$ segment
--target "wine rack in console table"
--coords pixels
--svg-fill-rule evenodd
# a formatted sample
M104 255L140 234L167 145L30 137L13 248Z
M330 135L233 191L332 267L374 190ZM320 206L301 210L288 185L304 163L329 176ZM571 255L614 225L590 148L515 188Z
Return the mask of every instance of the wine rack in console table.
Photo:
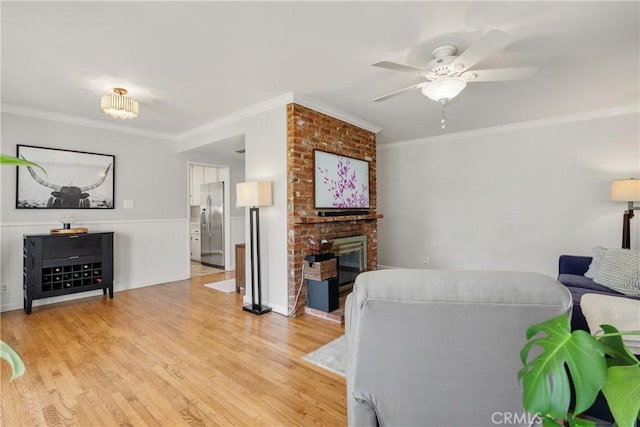
M94 232L96 233L52 235L45 234L24 236L23 255L24 260L23 273L24 308L28 315L32 313L32 300L93 290L102 289L104 294L109 293L109 297L113 299L113 232Z

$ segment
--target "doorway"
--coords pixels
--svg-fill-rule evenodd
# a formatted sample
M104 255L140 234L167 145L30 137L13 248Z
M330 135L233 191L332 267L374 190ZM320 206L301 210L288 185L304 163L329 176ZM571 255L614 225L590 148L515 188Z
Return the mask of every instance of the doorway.
M189 218L189 242L190 276L194 277L209 274L222 272L231 265L230 228L230 167L226 165L221 165L192 162L188 162L189 184L189 196L188 200Z

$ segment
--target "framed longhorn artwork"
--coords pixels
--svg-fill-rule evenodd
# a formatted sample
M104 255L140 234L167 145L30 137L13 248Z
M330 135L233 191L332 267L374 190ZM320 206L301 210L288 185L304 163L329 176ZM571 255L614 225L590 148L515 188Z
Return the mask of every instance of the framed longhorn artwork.
M115 156L110 155L23 145L17 145L17 157L37 164L43 168L29 167L17 167L16 209L114 209L114 186Z

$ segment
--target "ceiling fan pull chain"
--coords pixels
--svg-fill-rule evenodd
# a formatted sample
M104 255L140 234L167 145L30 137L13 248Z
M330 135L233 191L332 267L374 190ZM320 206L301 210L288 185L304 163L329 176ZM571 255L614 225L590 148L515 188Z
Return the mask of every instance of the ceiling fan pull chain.
M445 112L444 103L442 106L442 112L441 127L444 131L445 127Z

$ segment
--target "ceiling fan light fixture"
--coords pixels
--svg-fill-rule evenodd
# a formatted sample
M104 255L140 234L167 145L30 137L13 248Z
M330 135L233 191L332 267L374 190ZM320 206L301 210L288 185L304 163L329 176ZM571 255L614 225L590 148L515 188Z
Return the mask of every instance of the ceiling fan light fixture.
M467 83L463 78L457 77L444 77L431 82L424 86L421 90L424 95L436 102L445 103L458 95L466 87Z
M132 98L126 96L128 90L121 88L114 88L113 93L109 93L102 96L101 101L101 111L106 115L110 117L122 119L133 119L138 117L138 102Z

